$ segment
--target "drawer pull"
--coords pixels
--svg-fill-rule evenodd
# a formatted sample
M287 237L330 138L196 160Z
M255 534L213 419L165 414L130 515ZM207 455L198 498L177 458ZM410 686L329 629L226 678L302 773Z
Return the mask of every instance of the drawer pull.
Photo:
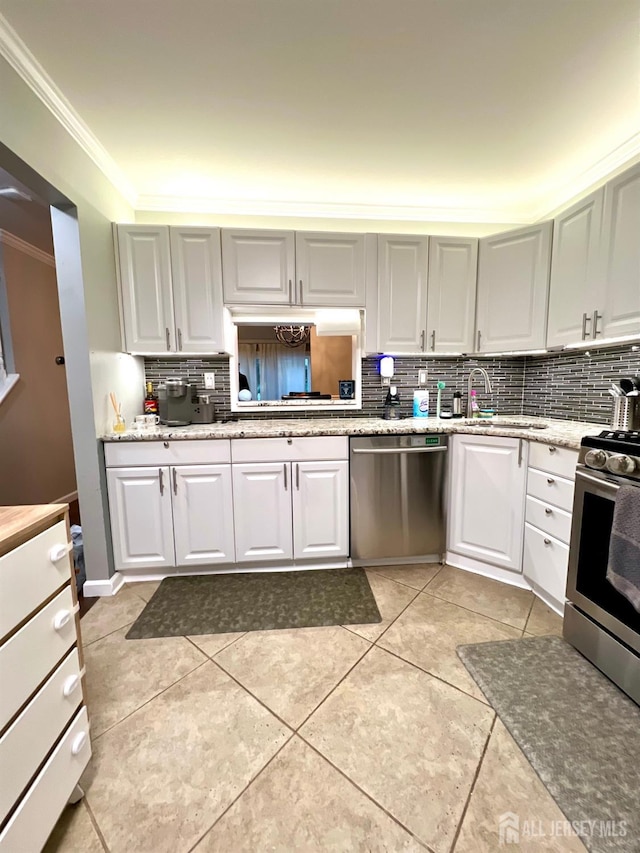
M74 608L71 611L66 609L58 611L53 620L53 626L56 631L62 630L69 622L74 614L76 614L79 610L79 604L76 604Z
M57 544L50 548L49 553L49 558L50 562L55 563L59 561L69 553L72 547L72 545L68 543L63 544Z
M63 696L68 697L75 691L80 683L80 675L74 674L65 680L63 687Z
M552 509L548 508L545 508L545 514L549 516L550 514L551 516L553 512Z
M85 745L87 741L87 732L80 732L74 739L72 743L71 750L72 755L77 755L81 752Z
M554 453L556 452L556 447L552 446L549 446L548 449L549 453L553 454Z
M546 538L543 540L545 545L547 546L551 545L551 540L548 538Z
M555 483L555 479L553 478L547 478L547 482L549 485L553 485Z

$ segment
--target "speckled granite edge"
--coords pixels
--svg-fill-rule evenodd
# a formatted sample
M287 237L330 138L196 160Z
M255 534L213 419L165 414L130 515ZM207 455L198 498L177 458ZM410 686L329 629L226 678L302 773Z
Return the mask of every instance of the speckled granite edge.
M162 427L145 434L131 430L118 434L106 434L101 437L104 442L123 442L250 438L409 434L433 432L449 434L462 433L520 438L577 450L583 436L598 433L604 429L603 425L532 417L513 416L508 418L495 418L494 426L478 425L479 421L411 418L395 421L386 421L380 418L351 418L247 420L224 424L194 425L183 427ZM509 425L527 423L546 428L509 429Z

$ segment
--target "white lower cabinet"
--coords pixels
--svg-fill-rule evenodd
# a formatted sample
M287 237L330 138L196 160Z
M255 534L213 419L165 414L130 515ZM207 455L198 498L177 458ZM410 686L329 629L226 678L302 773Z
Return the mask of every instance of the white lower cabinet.
M231 473L230 465L196 465L192 466L176 466L171 469L173 520L176 566L195 566L235 562L235 553Z
M322 461L292 463L293 486L292 493L294 558L335 557L347 556L349 548L349 518L348 461Z
M290 482L290 463L233 464L233 499L235 523L236 559L238 563L289 560L293 557Z
M527 443L519 439L491 436L455 435L452 442L448 550L456 554L518 573L522 572L522 560Z

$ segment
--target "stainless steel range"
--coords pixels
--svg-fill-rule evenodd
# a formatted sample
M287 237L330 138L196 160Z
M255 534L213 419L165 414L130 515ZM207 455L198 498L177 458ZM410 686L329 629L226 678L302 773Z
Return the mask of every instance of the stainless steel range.
M564 638L590 660L635 701L640 704L640 615L631 604L607 579L607 568L616 494L622 485L640 488L640 431L623 431L605 430L598 436L587 436L582 441L576 474L567 592L568 603L565 608Z

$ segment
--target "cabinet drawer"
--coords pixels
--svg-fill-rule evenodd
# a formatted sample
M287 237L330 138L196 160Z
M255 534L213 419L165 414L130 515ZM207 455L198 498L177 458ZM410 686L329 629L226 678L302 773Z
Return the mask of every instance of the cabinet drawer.
M348 438L344 436L323 436L319 437L302 437L282 438L234 439L231 443L231 453L233 462L238 462L312 461L348 459Z
M526 578L562 605L565 599L569 552L569 547L558 540L547 535L529 524L525 522L523 573Z
M571 522L571 513L529 495L526 499L526 521L548 534L567 544L570 542Z
M230 439L213 439L208 440L144 441L120 442L106 442L104 447L105 453L105 462L107 467L151 466L165 466L185 464L214 464L230 462Z
M41 850L88 762L91 755L88 718L86 708L82 707L67 730L64 736L21 801L18 807L0 835L0 852L5 853L23 853Z
M78 653L74 648L0 739L0 766L2 770L0 781L0 822L2 822L19 797L82 701L82 691Z
M61 521L0 558L0 637L4 637L53 593L70 580L71 575L69 546L66 522Z
M552 504L568 512L572 512L573 500L574 482L550 473L528 468L527 494L537 498L543 502Z
M71 589L68 585L47 605L9 639L0 649L0 731L3 728L72 646L76 639L76 627ZM65 623L55 628L56 619Z
M530 442L529 461L530 466L543 471L553 473L572 480L575 478L575 470L578 458L577 451L566 448L534 442Z

